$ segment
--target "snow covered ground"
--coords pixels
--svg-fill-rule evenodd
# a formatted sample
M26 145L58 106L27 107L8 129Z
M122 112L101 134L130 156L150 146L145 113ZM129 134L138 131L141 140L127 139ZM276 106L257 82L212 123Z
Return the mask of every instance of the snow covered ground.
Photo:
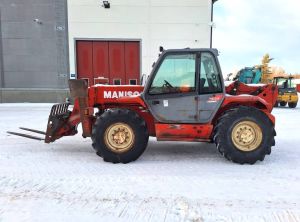
M92 148L90 139L84 139L79 135L61 139L54 143L50 144L6 134L7 130L17 131L17 127L22 126L44 130L51 105L47 104L0 104L0 221L147 221L282 221L300 221L300 106L295 109L283 108L276 108L273 112L277 119L276 131L277 129L276 145L271 155L266 157L264 162L259 162L254 165L237 165L226 160L218 153L213 145L202 143L157 142L152 138L145 153L135 162L128 164L113 164L104 162L97 156Z

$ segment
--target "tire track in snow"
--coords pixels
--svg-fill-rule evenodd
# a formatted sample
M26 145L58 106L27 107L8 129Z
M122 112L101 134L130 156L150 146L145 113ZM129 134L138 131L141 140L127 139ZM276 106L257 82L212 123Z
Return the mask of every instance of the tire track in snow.
M77 186L74 190L74 187L69 190L59 189L59 184L64 183L68 184L69 180L56 180L52 183L48 181L41 181L39 183L13 179L14 178L0 177L0 184L1 189L0 200L0 206L4 206L7 202L18 203L16 202L24 203L39 199L47 201L54 202L69 211L75 211L84 209L85 212L96 215L114 217L128 221L134 220L141 221L155 221L159 220L170 221L204 221L211 219L230 221L252 221L253 217L248 215L235 213L235 214L230 213L227 215L223 213L219 217L215 209L219 209L229 204L228 203L215 201L203 200L190 200L184 197L172 199L173 198L165 198L141 197L124 192L119 194L115 193L110 198L105 192L101 194L101 189L92 186L88 188L84 186ZM299 221L300 213L292 210L278 210L274 212L271 210L266 213L261 213L255 216L256 221L276 221L281 222L288 221L290 222ZM4 208L0 207L0 218L5 218L5 212L15 211L13 205ZM236 202L232 201L229 205L237 205L241 208L250 203ZM276 206L276 203L268 203L272 206ZM76 184L77 179L70 182ZM277 204L284 208L281 202Z

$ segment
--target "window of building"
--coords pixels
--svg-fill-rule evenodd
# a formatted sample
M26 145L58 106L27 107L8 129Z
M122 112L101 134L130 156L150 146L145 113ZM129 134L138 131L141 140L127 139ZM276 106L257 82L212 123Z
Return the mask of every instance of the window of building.
M129 82L130 85L137 85L137 79L130 79Z
M113 82L114 85L121 85L121 79L114 79Z
M86 81L89 87L89 78L80 78Z

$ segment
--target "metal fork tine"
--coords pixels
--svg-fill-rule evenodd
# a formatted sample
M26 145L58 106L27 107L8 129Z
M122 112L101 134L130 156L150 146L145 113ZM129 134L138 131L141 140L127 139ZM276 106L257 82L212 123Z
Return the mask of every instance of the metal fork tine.
M23 127L18 127L23 130L37 133L45 135L46 133L42 131L33 129L31 129Z
M32 139L41 141L45 139L34 136L21 133L7 131L8 134L10 134L23 137Z

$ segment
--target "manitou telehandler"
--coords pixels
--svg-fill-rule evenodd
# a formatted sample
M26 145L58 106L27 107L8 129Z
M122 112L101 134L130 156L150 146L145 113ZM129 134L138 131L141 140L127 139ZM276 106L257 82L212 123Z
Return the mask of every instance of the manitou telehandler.
M128 163L137 159L144 151L147 146L149 136L156 137L158 141L187 141L214 142L222 155L229 160L242 164L246 163L253 164L258 160L263 161L266 154L271 154L271 147L275 145L274 137L276 134L274 129L275 119L271 112L276 101L278 91L275 85L249 86L239 82L234 82L225 88L221 71L217 57L217 50L211 49L187 49L163 50L153 68L145 87L128 85L95 85L88 88L86 80L69 80L70 92L74 100L74 106L72 111L68 110L69 103L54 105L50 114L44 140L48 143L53 142L61 137L75 135L77 131L78 123L82 123L82 137L91 137L93 146L97 154L106 161L114 163ZM19 133L14 134L37 139L39 138ZM32 132L43 133L39 131L24 128Z

